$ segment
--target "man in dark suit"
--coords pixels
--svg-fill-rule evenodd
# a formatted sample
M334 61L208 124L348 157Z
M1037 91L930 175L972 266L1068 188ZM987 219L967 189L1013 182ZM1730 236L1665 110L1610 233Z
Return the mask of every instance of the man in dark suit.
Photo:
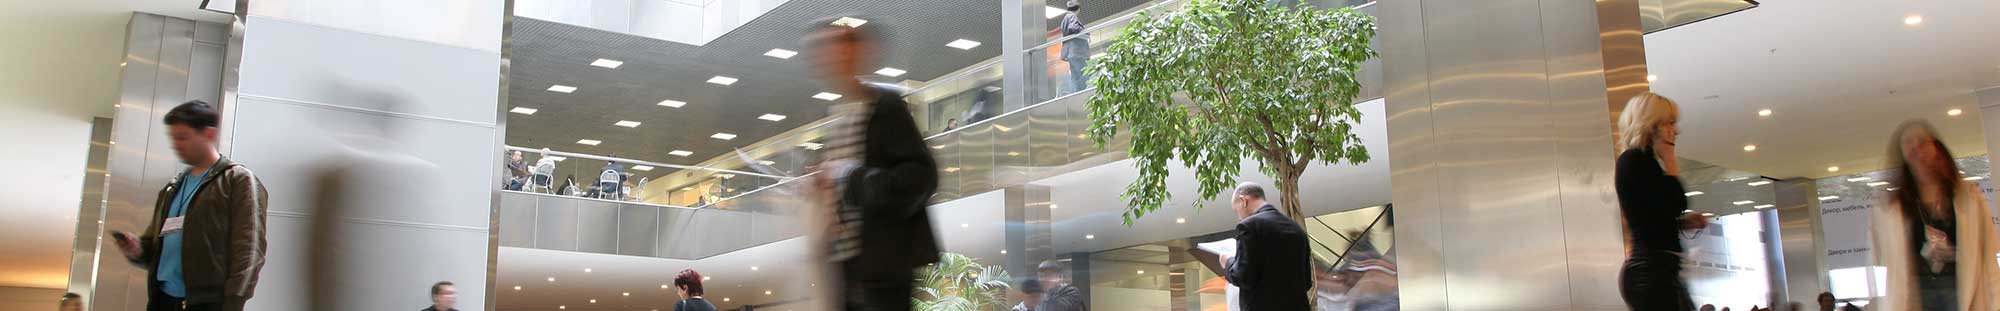
M899 89L865 83L859 78L876 52L875 31L881 22L854 25L825 20L815 23L808 38L822 82L845 98L862 102L845 113L846 131L829 138L830 160L822 165L823 174L816 174L820 187L837 187L840 193L827 256L838 266L844 287L845 310L909 310L916 269L939 260L938 248L927 212L928 202L939 186L938 168Z
M1240 288L1239 303L1242 311L1258 311L1279 310L1292 311L1307 310L1312 278L1307 237L1302 227L1267 202L1263 188L1256 183L1241 183L1235 190L1231 206L1241 221L1236 227L1239 234L1234 255L1223 259L1226 265L1222 274L1229 283Z

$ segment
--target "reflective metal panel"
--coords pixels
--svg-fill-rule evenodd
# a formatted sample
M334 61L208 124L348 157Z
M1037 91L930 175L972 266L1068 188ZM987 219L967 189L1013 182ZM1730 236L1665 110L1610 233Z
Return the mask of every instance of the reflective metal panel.
M1029 176L1025 171L1031 164L1030 135L1036 129L1030 128L1029 113L1015 113L1000 117L992 123L996 129L1002 129L993 132L993 153L992 180L1013 180ZM987 187L993 187L998 185L990 184Z
M658 223L659 207L636 205L624 205L619 207L619 213L617 217L617 254L637 256L652 256L656 248L659 228Z
M617 253L617 235L619 231L617 219L619 210L618 203L607 202L594 200L576 200L577 238L577 251L600 253Z
M1505 310L1622 309L1615 292L1616 262L1622 259L1615 218L1611 217L1609 113L1606 109L1595 7L1589 2L1508 1L1393 1L1376 4L1379 20L1388 120L1392 191L1397 208L1395 228L1402 306L1405 310Z
M932 202L941 202L953 200L962 197L964 192L960 191L962 184L963 175L951 168L959 166L961 151L959 137L965 132L961 131L933 138L926 140L932 149L932 153L940 170L940 177L939 188Z
M1816 303L1817 293L1830 290L1825 273L1828 269L1825 258L1826 249L1822 234L1821 211L1817 183L1812 180L1787 180L1775 185L1777 233L1780 238L1783 275L1775 279L1784 282L1784 297L1786 301L1799 302L1809 305Z
M1077 139L1075 135L1081 132L1070 128L1068 120L1070 116L1068 106L1042 106L1026 112L1028 118L1027 131L1029 131L1028 152L1031 161L1029 165L1036 167L1053 167L1071 162L1070 142Z
M961 196L982 193L992 188L993 182L992 170L994 163L994 136L1004 128L1012 132L1012 127L995 123L988 123L980 125L976 125L961 131L959 148L957 148L958 165L942 168L946 173L958 175Z
M536 204L537 200L527 199L504 199L499 201L501 209L498 224L499 242L501 246L514 247L535 247L537 221L538 217Z
M541 249L577 251L578 222L575 203L580 200L555 197L538 197L537 202L535 241L535 247Z

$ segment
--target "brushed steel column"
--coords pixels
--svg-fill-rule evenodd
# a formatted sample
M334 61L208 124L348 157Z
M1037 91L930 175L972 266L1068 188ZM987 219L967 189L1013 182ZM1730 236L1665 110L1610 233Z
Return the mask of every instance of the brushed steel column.
M1783 287L1773 286L1774 302L1799 302L1808 306L1815 305L1818 292L1831 291L1827 277L1826 252L1820 214L1821 210L1818 198L1817 183L1811 179L1794 179L1775 183L1776 227L1767 226L1766 230L1777 230L1781 249L1776 253L1780 266L1771 267L1772 272L1783 273L1772 278L1774 283L1782 282Z
M1638 40L1636 0L1578 1L1469 1L1385 1L1378 5L1387 107L1393 200L1398 207L1396 233L1402 307L1407 310L1612 310L1625 308L1616 289L1618 268L1625 254L1611 185L1614 154L1611 97L1631 87L1605 75L1607 66L1643 69L1643 48L1612 40L1625 35ZM1600 20L1605 10L1632 16Z
M1035 185L1022 185L1003 188L1003 212L1006 218L1005 231L1005 265L1008 272L1018 280L1009 280L1010 284L1036 277L1035 271L1040 263L1054 258L1053 248L1050 205L1052 201L1049 188Z

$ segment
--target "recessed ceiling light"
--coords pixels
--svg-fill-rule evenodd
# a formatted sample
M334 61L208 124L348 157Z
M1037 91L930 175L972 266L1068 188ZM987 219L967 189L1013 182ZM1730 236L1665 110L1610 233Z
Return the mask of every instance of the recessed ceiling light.
M555 278L551 277L546 278L547 282L554 282L555 280Z
M775 48L770 50L763 54L763 55L776 58L784 59L788 59L794 56L799 53L794 51L783 49L779 49Z
M1007 252L1007 250L1003 249L1001 251L1000 249L1000 254L1006 254Z
M1836 166L1830 166L1826 168L1826 171L1831 172L1836 172L1840 170L1840 167Z
M1866 185L1871 186L1882 186L1890 184L1886 182L1876 181L1878 182L1871 182L1866 184Z
M726 296L723 300L724 302L728 302L732 300L731 299L727 297Z
M560 85L552 85L546 90L550 91L566 93L570 93L578 89L572 86Z
M960 170L960 168L956 167L947 167L943 170L948 173L952 173L956 172Z
M1753 203L1755 203L1754 201L1746 200L1742 201L1740 201L1732 202L1733 205L1745 205Z
M764 114L757 119L772 121L781 121L787 117L783 115L771 114Z
M606 68L610 68L614 69L622 65L623 63L622 61L603 59L600 58L592 62L590 65L595 66Z
M1184 218L1176 218L1175 222L1178 224L1184 224L1186 221L1186 219Z
M1946 112L1948 116L1958 116L1962 114L1964 112L1960 109L1955 108L1951 109Z
M1046 18L1052 19L1060 16L1067 12L1067 11L1063 9L1050 6L1045 6L1045 14Z
M634 170L643 171L650 171L654 169L654 167L646 165L637 165L633 167Z
M629 292L624 292L623 291L622 296L628 296L629 298L630 294Z
M1094 234L1088 234L1084 237L1087 239L1094 239Z
M1916 25L1920 24L1924 22L1924 18L1919 15L1912 15L1907 17L1902 21L1907 25Z
M559 305L558 309L566 309L566 305Z
M579 144L595 146L600 144L602 142L598 140L584 139L580 139L575 143Z
M593 304L597 303L597 300L595 299L591 299L590 298L589 303Z
M693 153L683 150L675 150L668 153L669 155L678 156L684 157L689 156Z
M669 107L674 108L679 108L687 104L686 102L674 100L663 100L656 105Z
M1841 197L1835 196L1822 196L1817 199L1822 200L1831 200L1838 199Z
M1770 184L1773 182L1766 180L1760 180L1753 182L1747 183L1748 186L1753 186L1751 187L1766 185Z
M736 135L727 133L718 133L711 135L711 138L723 140L730 140L736 137Z
M819 143L806 142L799 145L799 146L806 149L811 150L817 150L821 149L825 146Z
M516 107L509 110L509 112L519 114L528 115L532 115L539 111L538 109L522 107Z
M723 85L727 86L737 82L739 79L730 77L723 76L714 76L705 82L713 84Z
M1649 82L1653 82L1657 80L1659 78L1655 75L1650 75L1650 74L1646 76L1646 80Z
M1136 273L1137 274L1141 275L1145 274L1145 271L1143 270L1137 270Z
M1853 177L1855 178L1850 178L1846 180L1849 182L1857 182L1870 180L1873 178L1867 177Z
M891 77L897 77L906 73L907 71L891 67L885 67L876 71L875 73L881 75Z
M826 92L820 92L812 96L812 98L831 101L841 97L843 95Z
M765 293L763 294L768 295L772 295L773 293L772 291L768 290L767 290L763 292Z
M590 268L585 268L582 270L586 273L590 273L594 271Z
M1962 179L1964 180L1971 181L1975 181L1985 179L1985 177L1983 176L1972 176L1970 177L1966 177Z
M1685 193L1684 192L1684 196L1690 197L1705 194L1705 192L1699 191L1690 191Z
M1055 209L1059 208L1059 206L1055 204L1050 204L1049 207L1051 209Z
M969 50L982 44L980 42L963 39L958 39L946 44L949 47L955 48L963 50Z
M1770 204L1761 204L1763 205L1759 205L1753 206L1753 209L1762 209L1774 207L1774 205Z
M1007 155L1010 156L1018 156L1021 154L1018 152L1008 152Z
M522 287L517 285L518 286L513 286L513 290L520 291L518 290L522 290Z
M969 228L969 223L962 223L961 226L961 228Z
M669 285L665 284L660 285L661 290L662 289L665 289L669 287Z
M757 266L752 266L751 265L750 270L757 271L761 269Z
M1757 150L1758 147L1756 145L1752 144L1753 145L1745 145L1742 149L1747 152L1748 151L1753 151Z
M849 17L842 17L838 19L830 23L830 24L834 25L852 27L858 27L868 22L867 20L857 18Z
M1773 111L1770 109L1761 109L1756 113L1760 116L1768 116L1772 115Z
M762 165L767 165L767 166L776 164L774 163L776 162L765 160L760 160L756 162Z
M615 126L620 126L622 127L635 128L643 123L640 122L624 120L622 120L614 123Z
M703 281L707 281L711 280L711 277L707 276L704 276L703 279Z

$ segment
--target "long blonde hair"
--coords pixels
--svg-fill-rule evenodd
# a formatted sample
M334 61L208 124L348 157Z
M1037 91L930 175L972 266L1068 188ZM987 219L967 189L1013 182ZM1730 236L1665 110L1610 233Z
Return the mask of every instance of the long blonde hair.
M1673 100L1651 92L1644 92L1631 98L1621 114L1618 121L1621 150L1642 149L1650 150L1653 139L1659 126L1678 118L1678 106Z

